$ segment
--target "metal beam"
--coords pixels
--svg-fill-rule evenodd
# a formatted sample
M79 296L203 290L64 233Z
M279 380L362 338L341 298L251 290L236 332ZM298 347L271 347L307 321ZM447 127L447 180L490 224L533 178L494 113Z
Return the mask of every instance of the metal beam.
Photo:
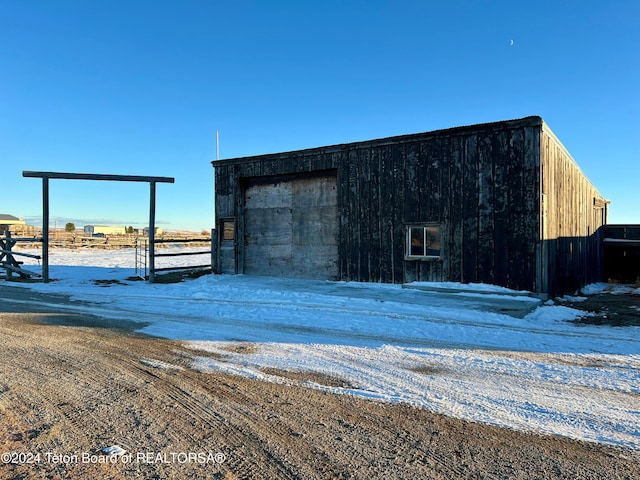
M172 177L156 177L148 176L126 175L96 174L73 173L53 172L31 171L23 171L22 173L23 177L58 179L83 180L121 181L136 182L147 182L170 183L175 183L175 179Z

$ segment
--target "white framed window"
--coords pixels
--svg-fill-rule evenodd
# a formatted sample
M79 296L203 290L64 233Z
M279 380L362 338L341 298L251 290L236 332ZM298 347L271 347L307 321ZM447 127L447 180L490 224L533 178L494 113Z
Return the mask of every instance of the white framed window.
M410 260L429 259L436 259L441 257L441 224L416 224L407 226L406 235L406 243L405 258Z

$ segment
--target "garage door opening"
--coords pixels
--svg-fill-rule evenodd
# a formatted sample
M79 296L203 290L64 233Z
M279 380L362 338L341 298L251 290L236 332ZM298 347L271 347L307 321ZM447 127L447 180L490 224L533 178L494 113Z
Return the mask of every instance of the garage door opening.
M244 191L244 274L319 279L336 279L338 275L338 218L337 179L335 171L331 171L304 177L296 176L266 177L248 179Z

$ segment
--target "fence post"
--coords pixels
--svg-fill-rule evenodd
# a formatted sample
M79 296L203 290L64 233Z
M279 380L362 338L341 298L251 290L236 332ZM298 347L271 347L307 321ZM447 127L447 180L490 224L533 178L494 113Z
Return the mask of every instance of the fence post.
M153 180L150 182L150 197L149 220L148 241L149 239L149 277L148 279L149 283L154 283L155 279L155 214L156 184Z
M11 231L7 228L5 235L5 247L8 252L5 252L6 262L11 266L13 263L13 257L10 252L12 247L10 239L11 239ZM10 268L6 268L6 280L11 281L12 279L12 271Z
M42 273L43 283L49 283L49 180L48 176L42 176L43 188L42 194L43 200L43 214L42 247Z

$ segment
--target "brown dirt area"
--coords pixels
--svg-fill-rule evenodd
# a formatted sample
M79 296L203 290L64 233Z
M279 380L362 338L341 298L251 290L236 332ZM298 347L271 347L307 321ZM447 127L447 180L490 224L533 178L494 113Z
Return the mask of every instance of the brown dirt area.
M587 296L585 301L577 302L560 302L561 304L592 313L594 315L583 317L576 322L580 323L594 325L605 325L617 327L640 326L640 295L631 293L615 294L604 293L600 294Z
M192 478L225 479L427 479L640 478L640 452L555 437L529 434L453 419L406 405L383 403L301 387L281 385L217 373L202 373L191 368L192 352L179 342L141 336L124 330L75 326L51 313L32 314L0 313L0 457L0 478L5 479L182 479ZM100 448L118 444L128 452L118 457L107 457ZM340 384L340 380L320 375L309 380L324 384ZM298 379L300 372L270 372ZM251 346L239 344L236 351L251 351Z

